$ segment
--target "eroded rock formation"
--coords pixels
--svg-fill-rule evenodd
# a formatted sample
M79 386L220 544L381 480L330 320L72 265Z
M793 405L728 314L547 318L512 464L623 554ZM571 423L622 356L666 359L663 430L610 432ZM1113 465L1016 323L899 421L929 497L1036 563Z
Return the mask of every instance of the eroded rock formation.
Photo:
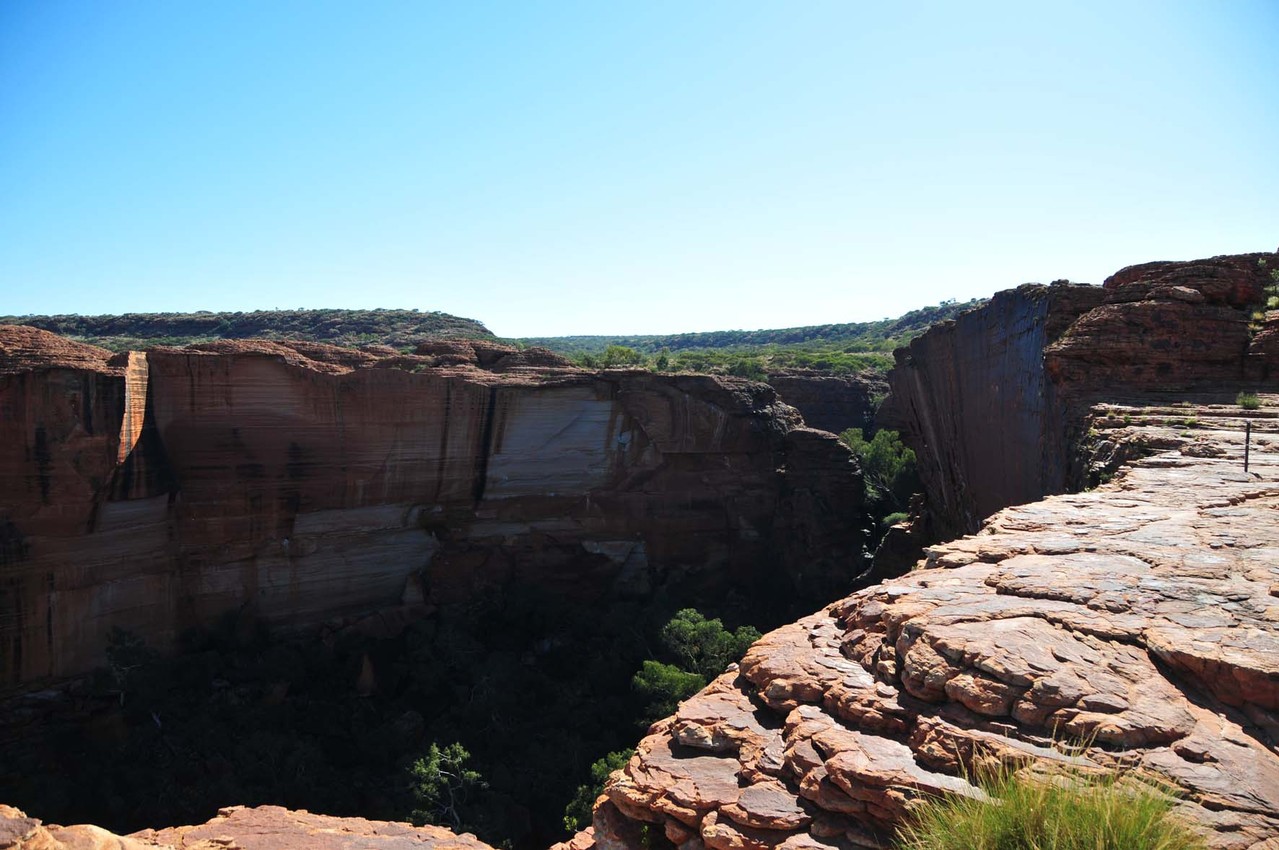
M685 850L888 846L894 828L921 798L939 794L981 794L965 777L995 760L1028 771L1123 771L1157 780L1180 794L1175 809L1220 848L1273 848L1279 840L1279 528L1279 433L1271 408L1254 419L1250 473L1242 471L1243 423L1234 407L1182 410L1205 424L1194 427L1128 411L1105 410L1097 425L1131 420L1110 438L1163 449L1126 469L1109 486L999 511L979 533L931 549L917 570L891 583L866 589L763 637L733 669L655 726L597 804L593 829L570 842L572 848L639 848L645 825Z
M1254 389L1279 378L1279 361L1273 328L1279 313L1256 329L1252 313L1261 307L1279 260L1278 254L1247 254L1187 262L1149 263L1120 270L1099 287L1061 282L1050 285L1029 284L995 295L988 304L934 327L896 354L889 398L879 414L879 425L899 430L915 452L928 501L923 519L933 540L974 532L997 509L1082 487L1087 480L1075 454L1089 407L1098 401L1213 391L1224 401L1241 389Z
M11 807L0 804L0 850L294 850L457 850L492 850L489 846L469 834L459 835L437 826L414 827L410 824L324 816L272 806L226 808L205 824L152 830L121 836L92 825L61 826L44 824Z
M854 461L833 436L810 428L766 386L733 379L576 370L548 351L515 349L487 341L426 343L413 356L375 348L359 351L312 343L239 341L116 355L25 327L0 329L0 678L4 686L72 675L102 664L107 637L115 626L136 634L158 649L172 646L179 632L245 607L269 624L294 629L384 608L408 613L511 581L533 581L588 600L606 594L646 594L660 585L676 593L779 592L819 599L853 576L861 548L854 522L862 494Z
M867 428L873 426L877 397L882 398L887 392L887 382L859 376L840 376L792 372L768 374L767 381L785 402L797 408L808 426L836 433L852 428Z

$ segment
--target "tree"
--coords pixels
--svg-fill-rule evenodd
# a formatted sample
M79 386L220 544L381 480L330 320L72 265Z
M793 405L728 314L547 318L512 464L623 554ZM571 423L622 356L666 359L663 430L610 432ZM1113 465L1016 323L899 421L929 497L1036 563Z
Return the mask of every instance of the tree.
M578 786L575 796L565 809L564 826L571 833L579 831L591 825L595 800L603 793L604 786L613 773L623 768L634 754L634 748L610 753L593 763L590 768L591 783Z
M465 806L472 796L488 787L479 773L466 767L471 754L458 743L450 744L442 750L432 742L426 755L414 761L409 769L411 794L416 804L409 818L418 825L430 823L449 827L456 832L462 831Z
M649 700L643 723L647 725L675 712L680 702L694 695L707 684L707 678L697 673L685 671L674 665L646 659L632 681L634 689Z
M676 659L683 670L700 674L709 680L723 671L729 663L737 661L760 636L759 631L749 626L740 627L734 632L729 632L718 618L708 619L694 608L681 609L661 630L661 639L664 646Z
M907 507L910 497L919 487L915 453L903 444L897 432L884 429L878 430L870 441L866 440L860 429L848 429L839 436L858 457L863 473L867 499L874 504L887 508L886 512L899 511Z
M634 349L624 345L610 344L606 348L600 358L599 363L601 367L606 368L618 366L636 366L643 365L646 357Z
M758 630L746 625L730 633L718 618L708 619L694 608L681 609L661 630L660 639L666 655L675 659L676 665L647 659L632 680L634 689L649 700L643 722L650 723L675 712L680 702L694 695L731 663L737 661L760 636Z

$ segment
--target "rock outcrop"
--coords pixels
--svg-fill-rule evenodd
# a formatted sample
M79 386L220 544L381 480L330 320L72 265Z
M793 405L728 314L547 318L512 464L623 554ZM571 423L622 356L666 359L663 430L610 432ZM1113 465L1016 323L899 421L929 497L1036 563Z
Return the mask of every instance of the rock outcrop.
M85 825L68 826L46 825L12 807L0 805L0 850L293 850L492 850L489 846L469 834L458 835L441 827L324 816L272 806L226 808L205 824L139 832L122 837L95 826Z
M1279 376L1273 321L1256 322L1252 314L1262 306L1279 254L1248 254L1177 263L1149 263L1120 270L1100 287L1060 282L1049 285L1030 284L995 295L988 304L933 328L896 353L889 397L879 415L879 424L898 430L915 452L928 501L923 522L934 541L974 532L983 520L1000 508L1083 487L1086 472L1074 454L1089 407L1099 401L1216 392L1221 399L1271 383Z
M977 530L981 520L1005 505L1028 502L1066 489L1070 456L1068 435L1063 423L1062 402L1044 366L1044 352L1078 317L1103 302L1106 293L1098 287L1063 282L1050 285L1030 284L996 294L986 305L938 325L895 353L896 365L890 375L890 395L879 413L879 425L899 431L916 454L920 479L928 498L926 519L932 539L945 539Z
M572 850L636 848L656 829L682 850L888 847L894 827L926 796L983 793L966 779L996 761L1023 771L1125 771L1176 793L1175 810L1219 848L1268 850L1279 845L1279 527L1279 436L1272 395L1253 421L1250 472L1243 471L1244 429L1237 408L1184 409L1204 426L1142 420L1109 433L1112 443L1135 442L1154 455L1136 462L1105 487L999 511L979 533L930 549L917 570L890 583L862 590L760 640L741 662L654 727L596 805L593 829L568 843ZM1110 408L1094 419L1100 429L1135 416Z
M858 567L861 544L855 527L862 493L854 460L834 436L811 429L765 385L734 379L575 369L548 351L521 351L489 341L427 343L412 356L375 348L360 351L302 342L234 341L116 355L28 328L2 328L0 343L0 687L76 675L101 664L108 635L118 626L158 649L171 648L181 630L209 624L228 611L246 610L271 625L292 630L385 608L410 613L507 583L529 581L587 600L610 594L647 594L660 586L678 596L706 593L798 594L816 601L846 584Z
M877 396L881 398L887 393L887 382L859 376L838 376L793 371L767 375L767 383L776 390L783 401L799 410L808 426L838 434L850 428L866 429L873 426Z

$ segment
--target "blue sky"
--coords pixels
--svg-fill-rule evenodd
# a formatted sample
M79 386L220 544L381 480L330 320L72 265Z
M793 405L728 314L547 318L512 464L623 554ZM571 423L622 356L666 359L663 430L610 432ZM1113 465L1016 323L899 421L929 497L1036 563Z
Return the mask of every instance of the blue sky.
M0 4L0 313L171 311L314 307L414 307L478 318L500 335L643 333L788 326L877 319L945 299L982 296L1032 279L1097 281L1125 264L1279 247L1279 4L1272 0L1028 3L484 2L193 2L6 0Z

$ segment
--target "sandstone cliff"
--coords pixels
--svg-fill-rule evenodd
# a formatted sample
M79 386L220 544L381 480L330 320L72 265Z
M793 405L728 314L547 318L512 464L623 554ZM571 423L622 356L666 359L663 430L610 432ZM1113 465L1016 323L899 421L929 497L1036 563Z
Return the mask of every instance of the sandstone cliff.
M973 532L996 509L1083 487L1085 471L1073 455L1089 405L1097 401L1214 391L1222 401L1241 389L1256 389L1279 378L1274 331L1279 314L1263 324L1260 333L1252 324L1252 312L1261 306L1279 254L1250 254L1179 263L1150 263L1121 270L1099 287L1068 283L1030 284L997 294L988 304L937 326L895 353L897 363L890 376L890 395L879 415L879 425L899 430L918 456L919 472L928 498L923 521L932 540Z
M834 436L810 429L764 385L730 379L574 370L550 352L522 351L484 341L426 343L414 356L381 349L357 351L316 344L243 341L115 355L25 327L0 330L0 682L8 686L80 673L101 664L110 630L124 628L158 648L171 647L179 632L245 607L270 625L295 629L388 607L410 612L510 581L533 581L588 600L606 594L646 594L660 586L677 594L778 591L818 600L849 580L862 547L855 530L861 490L854 461Z
M879 379L856 376L833 376L792 371L769 374L766 381L780 394L782 400L798 409L808 426L838 434L850 428L866 429L874 424L876 396L881 397L887 393L887 384Z
M1028 772L1070 767L1087 771L1123 770L1176 792L1176 810L1219 848L1267 850L1279 845L1279 528L1279 433L1271 406L1254 415L1250 474L1242 471L1243 425L1236 407L1178 409L1205 424L1191 428L1129 408L1098 411L1097 427L1131 421L1110 439L1163 450L1131 466L1106 487L1001 510L978 533L929 550L919 569L900 579L861 591L761 639L740 663L655 726L597 803L593 828L570 841L571 849L644 847L644 827L658 830L682 850L884 847L915 801L934 794L980 794L966 779L979 765L997 760Z

